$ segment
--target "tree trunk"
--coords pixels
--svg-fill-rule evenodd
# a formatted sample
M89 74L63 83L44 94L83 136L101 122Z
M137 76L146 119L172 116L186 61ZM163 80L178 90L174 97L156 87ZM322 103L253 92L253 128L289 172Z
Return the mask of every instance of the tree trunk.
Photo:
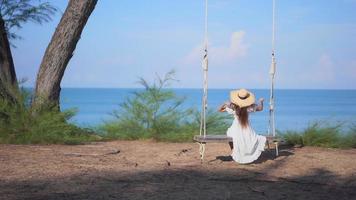
M33 105L36 109L40 109L49 106L47 105L53 106L59 109L59 100L61 87L60 86L61 81L68 63L71 58L82 33L84 27L88 19L95 7L97 0L70 0L64 13L47 48L44 56L37 76L35 94Z
M0 97L3 98L11 99L11 101L14 101L16 97L14 92L18 89L18 87L15 69L10 46L10 42L9 42L5 26L5 23L3 19L0 14Z

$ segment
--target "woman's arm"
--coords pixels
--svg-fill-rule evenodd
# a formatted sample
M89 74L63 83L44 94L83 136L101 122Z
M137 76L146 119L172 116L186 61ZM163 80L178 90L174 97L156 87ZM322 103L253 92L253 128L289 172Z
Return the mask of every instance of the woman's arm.
M226 110L226 104L223 104L223 106L222 104L218 110L220 112L225 112Z
M264 106L264 100L265 99L261 98L257 101L259 101L259 105L256 106L255 110L258 111L262 111Z
M226 107L231 103L228 102L224 102L226 103L222 104L218 110L220 112L226 112Z

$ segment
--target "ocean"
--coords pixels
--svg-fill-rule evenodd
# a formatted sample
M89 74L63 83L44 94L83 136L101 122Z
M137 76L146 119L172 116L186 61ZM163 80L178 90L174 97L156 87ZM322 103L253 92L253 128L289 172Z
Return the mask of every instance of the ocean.
M301 130L314 122L337 123L342 122L346 125L356 123L356 90L291 90L275 90L275 109L276 129L281 131L290 130ZM80 126L87 127L93 127L112 119L112 112L119 109L119 104L131 95L136 89L72 88L63 88L61 92L61 109L77 108L78 112L74 118L73 116L72 122ZM265 109L261 112L257 112L250 115L250 120L252 125L257 132L262 133L267 132L268 126L268 116L269 90L256 89L251 91L255 93L256 99L261 98L265 98ZM182 108L192 107L201 108L201 99L202 93L201 89L173 89L178 96L185 96L186 100L182 106ZM208 99L208 107L216 109L224 102L228 99L230 89L210 89Z

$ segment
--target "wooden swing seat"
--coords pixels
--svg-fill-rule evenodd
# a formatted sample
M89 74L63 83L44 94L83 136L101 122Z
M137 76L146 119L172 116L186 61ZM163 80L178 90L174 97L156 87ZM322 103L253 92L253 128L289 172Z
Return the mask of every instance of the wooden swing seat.
M225 135L205 135L207 136L199 135L195 135L193 140L196 142L203 143L223 143L232 142L232 138L224 134ZM272 143L277 142L279 142L278 138L271 136L266 136L268 142Z
M228 135L205 135L207 136L200 135L196 135L194 136L194 140L195 142L204 143L223 143L232 142L232 138L227 136Z
M225 135L195 135L193 140L198 143L199 143L200 148L199 149L201 161L202 163L204 158L205 152L205 147L206 143L226 143L233 142L232 138L224 134ZM266 136L268 148L269 149L271 148L271 144L274 144L274 147L276 151L276 156L278 156L278 145L281 141L277 138L273 136Z

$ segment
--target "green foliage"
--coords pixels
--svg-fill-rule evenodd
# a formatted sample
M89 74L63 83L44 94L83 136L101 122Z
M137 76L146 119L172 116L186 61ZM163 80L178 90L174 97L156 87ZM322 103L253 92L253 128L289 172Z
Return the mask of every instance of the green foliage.
M356 148L356 126L354 125L351 127L349 132L345 133L342 132L343 128L342 124L338 124L333 126L325 124L317 123L313 123L308 127L304 130L299 132L295 131L287 131L281 134L286 141L286 142L292 145L313 146L335 148Z
M126 139L130 140L139 139L147 139L151 138L160 141L172 141L176 142L191 141L194 134L199 134L200 120L200 112L189 108L185 109L181 108L185 98L177 96L172 90L166 88L173 80L174 70L165 75L163 79L158 76L156 80L151 84L142 78L138 81L145 89L134 92L132 96L128 98L120 105L120 109L113 113L115 120L106 123L100 128L104 136L109 139ZM226 117L222 116L221 114L210 110L207 117L207 122L208 130L214 133L219 132L225 133L227 126Z
M22 25L28 22L32 22L40 24L47 22L51 20L51 16L54 15L57 10L55 7L51 6L49 2L43 2L40 0L1 0L0 5L0 17L4 20L7 33L9 39L16 39L21 38L20 36L11 31L14 28L21 29Z
M303 138L301 133L294 131L289 131L291 130L287 131L283 133L280 133L279 131L278 135L282 135L282 136L287 143L291 145L303 145Z
M231 116L227 115L223 113L220 113L212 109L208 109L207 111L206 122L207 133L210 134L215 135L226 134L226 132L227 128L231 125ZM200 125L200 122L201 114L199 111L195 110L194 115L194 124L195 128L199 129Z
M350 130L349 131L345 136L346 137L343 137L341 141L342 147L347 147L356 148L356 124L354 124L350 126Z
M18 96L18 102L14 103L0 98L0 143L25 144L50 144L54 143L67 144L78 144L83 142L95 140L97 138L93 135L88 133L87 129L86 131L66 122L75 114L75 110L67 110L63 112L53 111L50 110L44 111L34 114L30 105L31 96L23 88Z
M340 126L331 126L323 127L316 123L313 124L313 125L309 127L304 131L303 138L303 144L309 146L331 147L338 147L339 140L341 136L339 130Z
M198 135L199 133L200 123L200 119L201 115L199 111L195 110L193 110L192 115L188 116L187 117L192 120L189 120L179 126L179 132L173 132L162 137L162 140L166 141L181 142L185 142L192 141L194 135ZM208 109L206 120L207 134L215 135L218 134L226 134L227 129L231 123L231 119L228 115L215 111L212 109Z

